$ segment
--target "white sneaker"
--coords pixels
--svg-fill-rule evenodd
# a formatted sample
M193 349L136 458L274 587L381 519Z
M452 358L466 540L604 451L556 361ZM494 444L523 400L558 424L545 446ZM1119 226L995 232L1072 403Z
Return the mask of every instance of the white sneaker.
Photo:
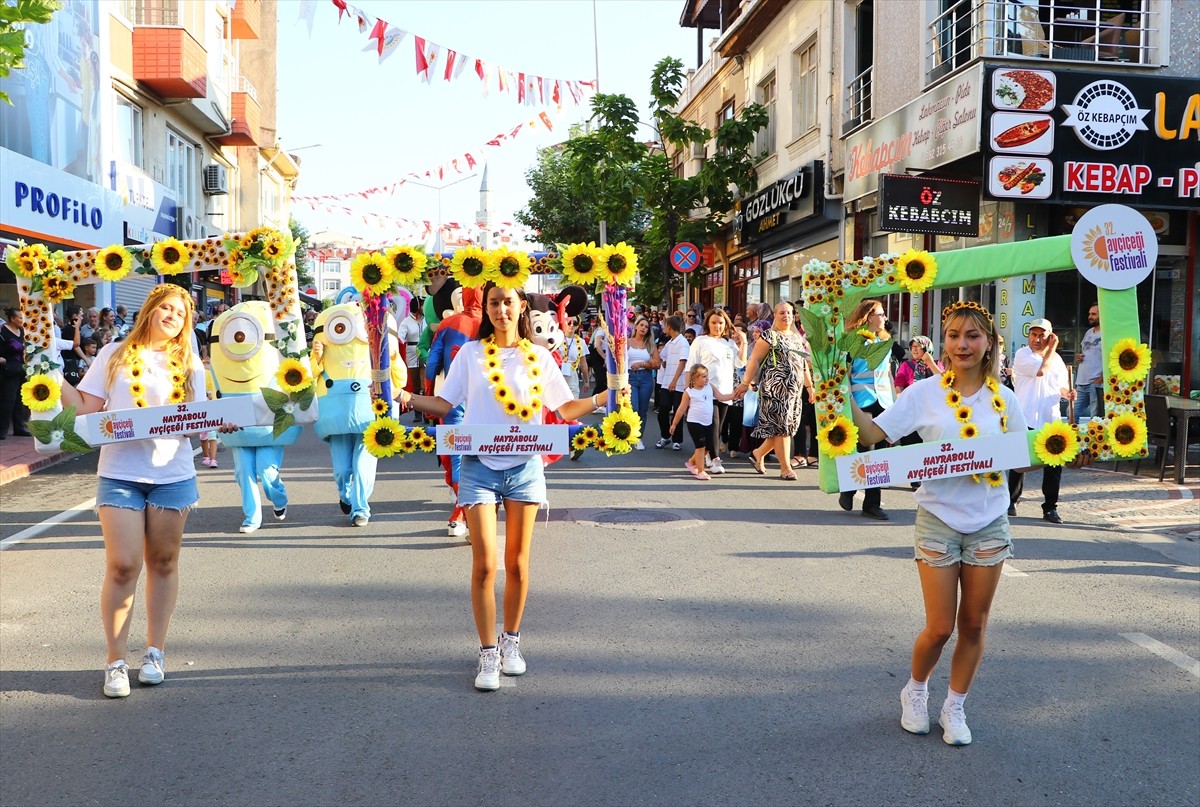
M460 538L468 538L468 528L463 522L457 521L450 521L448 524L447 533L449 537Z
M682 444L680 443L672 443L672 450L675 451L680 451L682 448Z
M964 746L972 743L972 736L965 719L965 712L962 704L944 704L938 722L944 731L943 738L948 745L957 746Z
M902 707L901 725L904 730L916 734L923 735L929 733L930 725L928 714L928 691L913 691L906 685L901 692L900 699Z
M160 684L165 680L164 660L164 653L151 645L141 659L141 668L138 675L139 682L146 685L155 685Z
M285 506L282 508L273 508L273 515L277 521L285 521L287 514L287 507Z
M645 444L640 440L635 443L634 448L635 450L640 451L645 450Z
M662 449L668 446L670 441L665 438L660 438L655 444L655 449Z
M714 462L712 458L706 455L704 459L704 466L706 470L712 467Z
M519 636L512 636L506 633L502 633L497 640L501 661L501 672L507 676L520 676L526 672L526 664L520 652L519 645Z
M725 470L719 457L712 461L709 471L711 474L716 475L724 474Z
M239 533L246 534L252 533L258 529L258 525L248 524L242 524L239 528Z
M128 675L128 665L123 659L105 667L105 682L103 688L103 694L110 698L120 698L127 697L130 693L130 687Z
M365 515L360 514L358 515L354 515L351 520L352 525L356 527L361 527L366 526L369 522L369 517Z
M475 688L482 691L493 691L499 688L500 667L501 663L498 648L481 648L479 652L478 671L474 684Z

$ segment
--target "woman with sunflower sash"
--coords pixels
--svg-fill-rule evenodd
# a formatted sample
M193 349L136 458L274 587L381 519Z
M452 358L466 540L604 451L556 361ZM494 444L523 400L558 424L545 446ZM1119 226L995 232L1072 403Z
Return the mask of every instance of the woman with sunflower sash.
M972 741L962 705L981 661L990 606L999 581L1004 560L1013 555L1007 515L1008 495L1003 471L993 471L986 474L926 480L914 494L917 508L914 553L923 593L926 622L913 647L910 680L901 693L901 727L914 734L928 733L928 680L957 625L958 635L951 665L949 692L938 719L946 744L965 745ZM854 404L853 412L861 443L895 442L915 430L926 443L1025 432L1025 422L1014 393L999 383L999 356L996 333L990 315L973 302L950 305L943 313L945 373L915 382L887 410L872 417Z
M535 455L464 455L459 479L458 504L465 508L472 549L471 599L480 645L476 688L484 692L499 689L499 675L521 676L527 667L519 649L519 632L528 590L529 559L537 510L548 503L542 457ZM477 338L462 345L438 394L423 396L402 392L400 401L438 419L460 403L465 403L462 425L519 426L524 423L542 423L542 409L554 410L563 420L578 419L599 405L600 395L575 400L549 351L532 343L528 298L521 288L504 288L489 280L483 288L484 312ZM496 613L494 585L497 563L497 505L502 504L506 513L506 578L503 599L503 632L495 639Z
M137 680L149 686L163 682L166 635L179 590L178 557L188 515L199 499L190 438L182 435L105 444L100 448L96 507L105 544L106 569L101 592L101 611L108 652L103 693L109 697L126 697L130 691L125 655L132 608L142 565L146 566L147 645ZM186 289L168 282L152 289L131 332L124 341L104 346L77 388L65 383L62 387L62 404L84 414L202 400L205 396L204 368L191 346L191 299ZM238 428L224 423L219 430L228 433Z

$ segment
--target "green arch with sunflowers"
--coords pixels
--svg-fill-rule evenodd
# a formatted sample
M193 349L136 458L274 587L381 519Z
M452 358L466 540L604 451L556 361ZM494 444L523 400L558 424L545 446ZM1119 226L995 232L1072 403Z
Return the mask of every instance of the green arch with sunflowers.
M856 452L858 432L851 419L848 357L865 359L872 368L888 358L893 340L868 344L856 333L844 332L844 317L863 299L906 291L915 295L934 288L956 288L1017 276L1075 270L1069 234L1008 244L996 244L932 254L916 250L857 261L811 261L803 268L801 317L811 345L820 454L819 481L824 493L840 491L834 459ZM1105 362L1105 416L1078 427L1055 423L1029 433L1031 459L1036 464L1066 464L1084 449L1101 461L1147 455L1144 394L1150 363L1148 347L1140 343L1136 288L1120 290L1098 289L1103 345L1107 347Z

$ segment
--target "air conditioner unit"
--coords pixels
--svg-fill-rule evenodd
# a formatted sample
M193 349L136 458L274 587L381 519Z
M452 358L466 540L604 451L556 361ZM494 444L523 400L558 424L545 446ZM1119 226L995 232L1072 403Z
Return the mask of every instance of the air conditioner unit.
M180 207L177 212L176 223L176 237L183 240L196 240L204 237L204 226L198 217L189 209Z
M206 195L222 195L228 193L227 171L224 165L216 164L210 164L204 168L203 175L203 190Z
M693 143L691 146L691 158L695 160L702 160L706 159L706 145L703 143Z

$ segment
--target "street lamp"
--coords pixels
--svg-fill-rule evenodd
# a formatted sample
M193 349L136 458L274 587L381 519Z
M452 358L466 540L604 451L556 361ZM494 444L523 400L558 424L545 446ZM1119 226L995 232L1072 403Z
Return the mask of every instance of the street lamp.
M412 180L406 180L406 184L411 184L437 191L437 233L435 237L434 248L434 253L440 255L443 249L442 238L442 208L441 197L442 191L448 188L472 178L476 176L474 173L467 176L449 183L439 186L431 185Z

